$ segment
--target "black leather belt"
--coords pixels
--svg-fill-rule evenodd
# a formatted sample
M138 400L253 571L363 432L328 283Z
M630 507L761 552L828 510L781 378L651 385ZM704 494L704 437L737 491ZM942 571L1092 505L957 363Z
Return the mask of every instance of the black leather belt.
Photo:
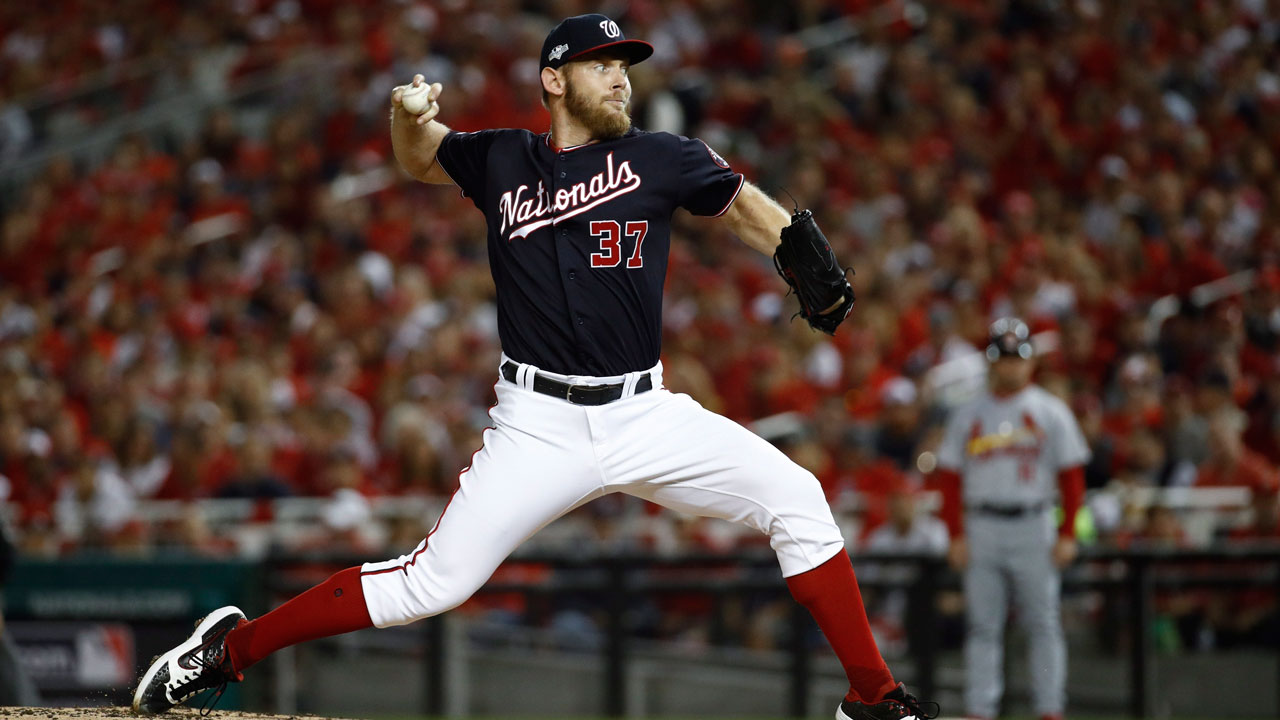
M971 513L1004 518L1019 518L1024 516L1043 512L1046 508L1044 502L1028 506L1012 506L985 504L970 506L966 509Z
M564 400L575 405L596 406L610 403L622 398L624 383L600 385L579 385L562 382L535 372L532 389L537 392ZM515 384L519 365L508 360L501 365L500 370L502 377ZM651 390L653 386L651 375L646 373L636 383L634 393L638 394Z

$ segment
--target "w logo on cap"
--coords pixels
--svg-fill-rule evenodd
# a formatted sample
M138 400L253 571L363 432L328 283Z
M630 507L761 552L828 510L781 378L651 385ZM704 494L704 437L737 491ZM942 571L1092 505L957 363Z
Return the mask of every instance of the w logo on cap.
M597 13L590 13L566 18L553 28L543 41L541 67L558 69L567 62L599 50L607 49L609 56L625 60L633 65L651 57L654 48L648 43L638 40L626 40L618 24L607 16Z

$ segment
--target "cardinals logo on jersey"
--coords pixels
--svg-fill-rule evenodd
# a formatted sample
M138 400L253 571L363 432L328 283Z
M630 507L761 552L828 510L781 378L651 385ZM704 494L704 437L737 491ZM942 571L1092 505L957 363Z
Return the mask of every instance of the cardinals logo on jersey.
M1001 422L994 433L984 432L981 420L975 420L971 428L970 435L966 448L969 455L977 459L1006 455L1023 456L1028 454L1038 455L1045 436L1029 413L1023 413L1022 424L1019 428L1007 421Z
M1029 413L1024 412L1021 419L1022 423L1019 428L1009 421L1003 421L998 424L994 433L984 432L981 420L975 420L971 428L969 440L966 446L969 456L976 461L990 461L998 458L1009 457L1017 460L1017 479L1024 483L1032 483L1036 477L1036 469L1046 437L1045 433L1037 424Z

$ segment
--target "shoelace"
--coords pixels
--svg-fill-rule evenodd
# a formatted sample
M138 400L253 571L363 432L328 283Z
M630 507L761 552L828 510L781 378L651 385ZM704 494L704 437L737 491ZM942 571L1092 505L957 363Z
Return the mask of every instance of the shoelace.
M928 701L922 702L909 693L904 693L904 699L896 701L905 707L917 718L922 718L925 720L931 720L940 714L940 706L937 702ZM930 707L930 711L926 712L925 707Z
M216 706L226 689L228 681L224 679L212 695L207 695L205 701L202 702L199 711L200 717L208 717L215 710Z
M197 655L193 657L193 661L197 666L207 670L211 669L219 674L222 678L221 684L217 686L212 695L206 695L205 699L200 706L199 713L201 717L208 717L214 710L217 704L224 693L230 679L222 672L220 667L222 659L221 657L211 666L202 656Z

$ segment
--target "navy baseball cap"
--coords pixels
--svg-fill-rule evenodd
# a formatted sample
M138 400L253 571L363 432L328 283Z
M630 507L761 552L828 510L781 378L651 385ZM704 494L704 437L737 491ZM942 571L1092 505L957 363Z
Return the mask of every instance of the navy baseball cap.
M996 320L990 327L990 341L986 351L987 360L994 362L1001 357L1012 357L1024 359L1030 359L1034 354L1034 349L1032 345L1028 326L1018 318L1007 317Z
M541 67L557 69L577 57L597 50L608 49L613 50L633 64L639 63L651 56L654 50L650 43L638 40L627 40L615 21L602 14L593 13L566 18L549 33L544 42L540 59Z

